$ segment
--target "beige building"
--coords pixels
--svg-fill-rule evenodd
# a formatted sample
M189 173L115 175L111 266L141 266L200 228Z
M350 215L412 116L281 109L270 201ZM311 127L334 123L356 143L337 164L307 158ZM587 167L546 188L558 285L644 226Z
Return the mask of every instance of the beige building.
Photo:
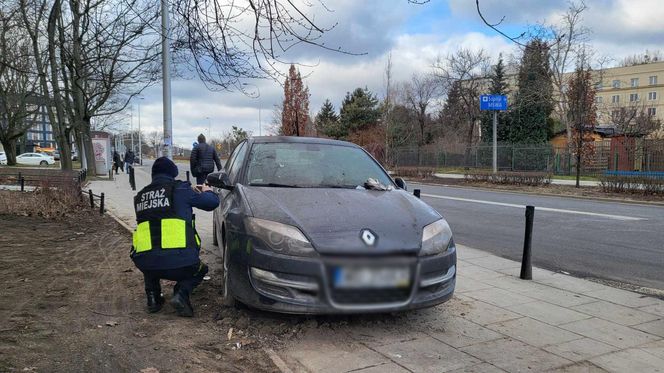
M650 63L624 67L609 68L595 72L595 76L599 82L596 87L596 97L598 112L598 125L612 125L612 118L619 113L615 112L623 108L635 109L638 114L642 112L646 115L652 116L664 122L664 77L664 61Z

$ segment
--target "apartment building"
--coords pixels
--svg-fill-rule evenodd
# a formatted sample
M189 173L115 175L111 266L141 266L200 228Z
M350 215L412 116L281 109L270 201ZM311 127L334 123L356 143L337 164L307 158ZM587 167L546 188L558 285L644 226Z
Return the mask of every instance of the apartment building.
M596 98L598 113L598 123L602 125L612 125L612 118L620 108L627 108L651 116L664 122L664 77L664 61L650 63L631 66L604 69L595 72L595 77L598 82L596 86Z

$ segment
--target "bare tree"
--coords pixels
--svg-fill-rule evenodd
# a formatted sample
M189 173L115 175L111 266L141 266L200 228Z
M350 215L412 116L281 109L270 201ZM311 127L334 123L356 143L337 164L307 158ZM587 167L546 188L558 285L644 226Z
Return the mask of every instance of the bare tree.
M163 132L159 131L152 131L147 134L146 139L146 143L153 149L155 157L156 156L158 156L161 152L161 146L163 142Z
M465 163L468 163L472 146L476 135L475 129L480 118L479 101L479 96L486 83L486 80L490 70L490 59L484 50L473 51L468 49L460 49L444 58L439 57L434 64L434 72L440 83L445 89L449 91L455 83L460 84L459 97L466 123L466 142Z
M414 74L409 82L403 83L402 94L402 99L405 105L411 109L416 115L419 130L418 143L418 149L431 140L427 138L426 130L430 123L428 109L435 98L439 96L440 88L439 82L434 75L420 75Z
M583 1L575 2L571 1L559 24L556 24L548 27L549 32L558 42L552 44L549 50L551 75L554 89L557 97L554 101L556 110L554 111L554 115L565 127L567 133L568 141L572 138L573 125L569 120L569 115L570 105L567 74L576 61L583 55L584 60L588 55L586 43L590 30L582 25L583 15L587 8Z
M36 93L37 85L37 76L32 73L34 62L28 37L17 21L18 7L7 7L3 5L0 9L0 139L7 157L7 163L13 166L16 162L16 144L18 139L24 136L28 129L34 122L35 117L41 103Z

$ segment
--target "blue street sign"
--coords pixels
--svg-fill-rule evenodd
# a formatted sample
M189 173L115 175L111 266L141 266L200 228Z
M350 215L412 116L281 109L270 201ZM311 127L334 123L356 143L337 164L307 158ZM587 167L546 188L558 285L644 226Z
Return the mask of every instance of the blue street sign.
M507 110L507 96L503 95L480 95L480 110L490 110L494 111Z

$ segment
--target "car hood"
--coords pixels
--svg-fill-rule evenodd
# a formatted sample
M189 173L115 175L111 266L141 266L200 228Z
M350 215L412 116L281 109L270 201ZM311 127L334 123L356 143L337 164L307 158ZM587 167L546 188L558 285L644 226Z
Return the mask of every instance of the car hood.
M341 255L368 255L392 253L417 253L420 248L423 227L441 218L440 214L416 197L402 190L382 191L352 189L244 187L243 192L254 217L275 221L296 226L307 236L317 251L322 254ZM368 245L361 239L362 231L369 229L377 238L373 245Z

